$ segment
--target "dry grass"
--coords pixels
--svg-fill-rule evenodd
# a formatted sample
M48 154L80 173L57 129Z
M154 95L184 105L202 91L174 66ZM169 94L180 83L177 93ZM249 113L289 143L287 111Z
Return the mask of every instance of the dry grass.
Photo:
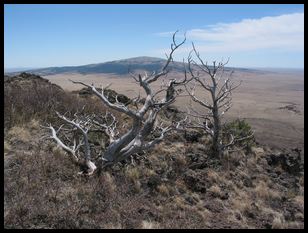
M11 150L11 146L5 139L4 142L4 153L6 153L10 151Z
M297 213L295 213L294 217L295 215L295 219L300 220L304 220L304 214L299 212Z
M182 167L186 165L187 163L185 156L183 154L179 154L175 156L175 163L180 167Z
M268 199L270 196L269 192L270 190L266 183L264 181L260 181L256 186L255 191L257 197L260 198L264 199Z
M215 184L211 186L208 191L212 193L212 195L213 193L215 197L220 197L221 195L221 188L216 184Z
M173 200L174 203L176 207L179 207L180 209L184 209L186 206L184 198L180 196L176 196Z
M32 119L29 123L29 128L32 130L38 130L40 128L40 124L39 120L35 119Z
M159 229L159 223L150 221L143 220L141 223L141 229Z
M199 208L198 213L203 217L204 221L209 221L210 218L212 218L213 214L212 212L205 208L201 208L203 209L201 211Z
M165 181L157 186L154 192L149 192L150 189L146 185L149 178L153 175L158 175L155 169L159 167L159 161L167 163L169 170L173 161L165 161L163 156L149 155L157 158L154 168L141 166L134 167L130 165L124 166L121 171L103 171L99 177L88 177L76 176L76 169L67 157L63 155L63 151L54 148L53 153L43 156L39 153L32 152L22 154L19 158L26 159L20 167L22 171L15 170L15 174L20 173L19 185L13 184L12 177L6 175L6 195L18 187L19 194L13 198L6 196L5 212L5 223L6 227L20 226L24 222L23 228L30 227L37 228L41 226L53 228L57 227L62 228L107 228L114 229L133 228L152 229L177 227L175 228L226 227L256 228L258 219L252 219L246 214L257 210L252 204L256 205L258 210L257 214L268 219L274 228L302 228L301 222L304 216L299 212L296 216L296 221L287 222L281 213L271 208L269 201L278 196L274 192L276 187L269 178L263 177L255 181L256 187L243 187L233 179L227 178L229 174L233 173L238 181L247 176L247 170L225 172L211 168L201 172L211 184L205 194L192 191L185 184L180 175L171 182ZM221 196L222 190L227 190L230 196L226 201L207 194L212 193L217 197ZM35 198L36 202L27 199L19 205L13 204L23 196ZM303 204L303 197L298 195L293 201L298 205ZM215 202L214 209L205 207L205 202ZM44 212L50 213L44 220L40 219ZM34 157L40 158L35 165L32 161ZM217 212L215 205L225 207ZM194 202L187 201L187 196L194 199ZM31 209L31 213L24 214L26 209ZM139 209L145 209L141 213ZM44 181L44 186L40 184ZM50 204L47 200L52 200ZM143 202L148 202L144 206Z
M144 176L149 177L150 177L156 174L154 170L152 169L150 169L146 167L146 169L145 167L142 171Z
M138 180L134 182L133 189L135 193L140 193L142 190L142 186L140 181Z
M291 229L302 229L303 228L303 224L301 224L298 222L289 222L285 225L287 225L286 228Z
M233 199L232 202L233 210L237 211L237 210L241 213L243 214L245 211L250 209L250 200L249 198L245 199L237 198L238 199Z
M213 183L217 183L219 181L220 177L218 173L214 170L213 169L209 169L207 172L207 176L209 180Z
M162 184L158 186L157 189L159 193L165 196L169 196L169 189L166 184Z
M263 181L261 181L256 185L255 190L255 192L258 198L259 198L267 200L278 198L282 197L281 196L278 192L272 189L268 184Z
M247 160L247 168L250 169L256 169L257 165L257 158L253 157L249 157Z
M235 151L237 152L233 152L229 153L229 162L232 166L233 165L237 166L240 162L245 161L246 156L244 151Z
M187 186L185 184L182 180L178 179L175 181L175 186L177 189L178 190L183 193L186 193L188 190Z
M294 199L297 195L297 191L293 189L288 189L286 193L287 194L285 194L288 199Z
M133 222L141 218L139 211L142 205L151 205L146 200L140 199L139 195L132 194L130 185L125 181L124 177L118 177L118 182L111 172L102 172L100 176L85 177L77 175L76 168L67 157L56 157L51 153L46 153L45 148L40 151L31 151L27 155L21 152L19 152L7 161L10 169L5 170L4 195L5 222L4 224L6 228L109 228L136 228L140 222Z
M233 222L239 222L243 223L244 221L245 220L246 220L242 213L238 210L230 210L228 215L227 216L228 221Z
M163 154L167 156L171 155L172 156L178 156L179 154L183 154L185 148L183 143L182 142L178 142L176 143L172 143L172 146L163 146L163 144L159 146L156 147L157 152Z
M18 140L24 142L28 142L32 138L30 133L25 127L21 126L14 126L8 131L8 135L7 136L10 141L16 141Z
M104 228L107 229L126 229L124 228L123 227L120 223L115 224L113 223L106 223L108 224L104 225Z
M108 172L104 172L102 176L102 180L104 184L107 189L111 194L115 193L116 189L117 189L113 176Z
M127 167L127 169L125 171L126 178L127 176L132 182L136 182L139 179L140 175L139 169L135 167Z
M262 147L258 147L252 146L251 150L252 152L257 158L264 154L264 149Z
M272 228L275 229L283 229L285 228L285 224L281 217L277 217L277 215L273 220L272 224Z
M206 135L202 136L199 140L200 144L206 145L210 145L211 143L211 139L212 141L211 137L210 137Z
M244 189L239 189L241 188L234 187L234 189L230 202L232 204L232 208L231 208L233 211L241 213L243 216L245 211L250 209L251 207L251 202L253 201L251 195L251 190L250 192Z
M62 148L58 146L54 146L53 148L52 146L52 152L55 157L59 159L61 159L65 156L69 156L68 155Z
M304 195L298 195L294 197L293 200L297 205L303 207L304 209Z

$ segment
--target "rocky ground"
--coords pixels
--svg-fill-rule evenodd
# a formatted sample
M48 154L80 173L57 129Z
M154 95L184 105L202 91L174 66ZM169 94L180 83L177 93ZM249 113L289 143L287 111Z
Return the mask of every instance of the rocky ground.
M304 228L304 170L300 149L278 150L263 146L257 142L248 150L240 150L230 153L222 160L213 159L209 153L208 147L209 139L199 132L193 131L170 134L165 141L151 151L135 156L132 160L119 164L90 176L78 175L80 168L73 164L68 156L51 141L44 138L46 131L39 126L46 123L45 118L38 114L27 120L23 118L14 123L13 118L6 121L4 144L4 228ZM171 108L167 114L177 114L176 110Z

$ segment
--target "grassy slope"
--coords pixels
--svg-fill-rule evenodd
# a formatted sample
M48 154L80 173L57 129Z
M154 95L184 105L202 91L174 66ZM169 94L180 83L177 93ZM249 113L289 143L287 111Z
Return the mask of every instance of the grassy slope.
M33 114L29 111L26 116L15 122L13 117L5 130L4 149L4 227L9 228L304 228L304 180L303 172L296 176L288 173L281 165L272 166L268 165L268 156L277 152L259 145L253 147L249 154L242 151L231 153L227 160L219 162L209 158L207 149L208 139L202 136L197 142L190 142L181 134L173 134L164 142L149 152L124 164L120 164L91 177L77 175L79 168L73 165L65 153L57 148L54 142L41 139L45 133L38 125L47 123L41 119L53 119L37 113ZM43 114L54 114L46 112L42 109Z

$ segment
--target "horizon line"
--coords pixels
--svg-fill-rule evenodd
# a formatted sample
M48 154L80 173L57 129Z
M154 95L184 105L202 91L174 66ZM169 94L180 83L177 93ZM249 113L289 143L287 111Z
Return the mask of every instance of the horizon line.
M65 67L74 67L92 65L96 65L111 62L125 60L131 59L144 57L149 58L155 58L165 60L167 59L161 57L147 56L135 56L137 57L132 57L122 58L114 60L110 60L106 61L91 63L75 65L53 65L49 66L33 67L20 66L14 67L4 67L4 72L5 70L18 69L22 70L25 69L42 69L46 68ZM256 69L299 69L304 70L304 67L286 67L266 66L239 66L235 65L237 66L227 66L225 67L237 68ZM175 62L179 62L182 63L183 61L174 60Z

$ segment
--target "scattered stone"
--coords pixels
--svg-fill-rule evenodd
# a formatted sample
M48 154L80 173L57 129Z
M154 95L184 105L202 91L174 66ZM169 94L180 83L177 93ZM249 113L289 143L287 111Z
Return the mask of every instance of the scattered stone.
M287 110L293 112L297 114L300 114L300 110L298 109L297 104L293 103L286 105L282 107L277 108L283 110Z
M265 229L272 229L272 224L271 224L267 222L265 223L263 224L265 225L263 225Z
M154 189L162 183L161 179L159 175L154 175L150 177L147 183L148 186L152 189Z
M187 202L191 205L194 205L198 203L198 199L196 198L186 194L184 197Z
M200 156L199 154L191 153L187 154L187 157L190 158L191 162L197 162L199 160Z
M147 217L153 218L155 217L155 213L152 211L150 207L144 206L138 209L138 213L144 216L149 216Z
M270 154L270 155L266 157L268 165L272 166L276 166L281 165L282 168L289 173L294 175L298 175L300 172L302 167L301 164L301 154L295 151L297 153L291 152L286 153Z
M299 212L300 213L296 213L294 216L294 219L298 221L304 222L304 215L303 214Z
M284 217L286 221L294 221L295 219L295 217L293 213L287 210L284 212Z
M247 177L245 177L243 181L244 186L249 187L253 187L253 183L251 179Z
M248 218L250 218L254 219L255 218L255 214L251 211L247 210L246 209L245 214Z
M221 205L223 204L219 202L214 200L212 200L207 202L206 202L204 206L204 207L212 212L217 213L222 212L224 209L223 205Z
M200 177L198 173L192 170L188 170L184 175L184 180L187 186L193 191L204 193L205 193L207 189L206 184L206 182Z
M229 197L229 193L227 192L225 192L219 197L223 200L227 200Z
M269 176L274 179L278 178L278 174L276 173L271 172L270 171Z
M238 212L237 213L236 211L235 216L237 220L241 220L242 218L241 214Z
M194 143L195 142L199 142L199 139L204 135L200 132L194 131L185 131L184 136L185 140L188 142Z

